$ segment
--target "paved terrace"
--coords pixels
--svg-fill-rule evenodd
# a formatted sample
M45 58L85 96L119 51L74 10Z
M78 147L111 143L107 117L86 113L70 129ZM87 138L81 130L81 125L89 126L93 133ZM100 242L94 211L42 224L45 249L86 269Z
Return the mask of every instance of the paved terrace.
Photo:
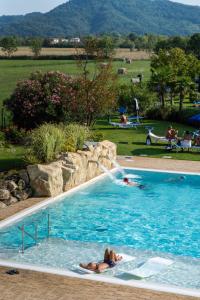
M197 299L197 298L166 293L157 292L149 290L109 284L105 283L60 276L24 270L19 270L20 274L11 276L6 274L5 272L9 268L0 267L0 300L8 300L12 299L19 300L98 300L102 299L107 300L188 300ZM120 164L126 167L149 168L189 172L200 172L200 162L181 161L162 159L158 159L135 157L136 158L119 157L118 160ZM0 211L0 221L14 214L39 202L45 199L30 199L25 201L17 203L7 208Z

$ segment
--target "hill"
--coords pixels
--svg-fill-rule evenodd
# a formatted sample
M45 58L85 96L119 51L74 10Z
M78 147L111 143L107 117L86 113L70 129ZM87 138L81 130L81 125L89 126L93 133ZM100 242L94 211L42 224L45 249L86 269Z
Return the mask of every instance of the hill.
M133 32L140 34L149 33L171 35L185 35L200 32L200 7L190 6L172 2L167 0L77 0L71 0L46 13L33 13L22 16L4 16L0 17L0 35L39 36L46 37L69 36L105 33L119 33L121 34Z

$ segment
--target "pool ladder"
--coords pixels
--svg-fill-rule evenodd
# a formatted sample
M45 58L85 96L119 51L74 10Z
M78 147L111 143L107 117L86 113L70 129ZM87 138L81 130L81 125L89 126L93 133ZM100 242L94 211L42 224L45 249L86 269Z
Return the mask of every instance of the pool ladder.
M25 236L27 236L34 240L36 246L38 242L38 221L35 225L35 222L32 223L28 225L34 225L34 233L33 235L26 231L24 223L21 227L18 227L18 228L21 232L21 250L22 254L24 254L25 248ZM47 238L49 238L50 234L50 215L48 212L47 217ZM28 226L27 224L26 226Z

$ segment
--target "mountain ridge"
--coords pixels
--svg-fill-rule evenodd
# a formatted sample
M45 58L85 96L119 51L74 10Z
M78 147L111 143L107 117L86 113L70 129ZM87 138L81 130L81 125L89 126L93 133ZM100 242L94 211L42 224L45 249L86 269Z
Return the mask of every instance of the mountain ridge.
M91 34L112 33L127 34L131 32L139 34L149 33L171 35L188 35L196 32L200 32L200 7L181 4L165 0L122 0L93 0L70 0L70 1L60 5L46 13L31 13L19 16L4 16L0 17L0 35L38 36L47 37L84 35Z

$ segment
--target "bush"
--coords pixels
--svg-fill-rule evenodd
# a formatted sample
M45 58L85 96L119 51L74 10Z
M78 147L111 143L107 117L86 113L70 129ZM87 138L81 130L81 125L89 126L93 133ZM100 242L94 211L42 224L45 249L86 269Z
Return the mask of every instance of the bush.
M93 131L90 136L90 139L95 142L99 142L104 140L104 136L102 132L99 132Z
M166 106L165 108L159 107L150 108L146 113L146 117L150 119L161 120L171 121L186 124L190 124L191 125L188 120L189 120L189 118L196 114L198 114L197 110L195 108L191 108L185 109L180 112L178 109L178 108ZM197 124L193 124L196 125L197 127Z
M53 161L56 157L62 150L64 144L65 138L65 134L61 128L60 126L52 124L44 124L38 128L33 131L31 135L31 148L30 153L29 153L27 158L31 163L40 162L48 162Z
M5 147L6 143L5 133L1 131L0 132L0 148L1 148Z
M65 135L65 141L63 149L64 151L73 152L77 151L78 150L82 150L85 139L86 141L90 135L89 129L85 126L83 126L76 124L70 124L66 126L61 125Z
M97 117L101 114L107 113L111 107L115 105L116 93L116 76L114 75L110 63L107 68L98 69L92 79L84 75L77 77L71 77L59 72L48 72L44 74L40 72L33 73L29 80L18 82L16 89L9 99L4 102L5 107L12 112L14 124L21 128L32 129L45 123L78 122L89 126L93 125Z
M160 107L152 107L146 111L146 117L150 119L159 120L169 120L170 118L171 112L172 114L172 109L171 107L167 107L163 108L159 106Z
M29 134L23 129L19 129L16 127L10 127L5 130L5 134L6 140L10 142L12 144L24 145L27 142Z
M148 90L146 85L142 83L143 84L134 84L130 83L132 84L123 84L119 86L118 91L118 106L122 106L127 108L129 113L133 113L136 109L136 105L134 99L135 98L139 100L140 113L144 113L148 109L150 105L153 105L156 101L156 95Z
M38 128L34 130L31 135L30 150L26 156L26 161L33 164L36 163L43 162L47 163L52 161L56 158L59 153L64 152L75 152L78 150L83 148L84 141L91 135L87 127L76 124L65 125L63 124L58 125L56 124L46 124L48 123L42 125Z
M29 80L25 80L18 83L16 88L14 92L9 99L4 102L5 106L12 112L13 116L13 121L15 125L20 128L32 129L46 122L62 122L66 120L67 114L67 104L72 92L71 85L73 85L73 80L68 76L59 72L48 72L44 74L37 72L32 74Z

